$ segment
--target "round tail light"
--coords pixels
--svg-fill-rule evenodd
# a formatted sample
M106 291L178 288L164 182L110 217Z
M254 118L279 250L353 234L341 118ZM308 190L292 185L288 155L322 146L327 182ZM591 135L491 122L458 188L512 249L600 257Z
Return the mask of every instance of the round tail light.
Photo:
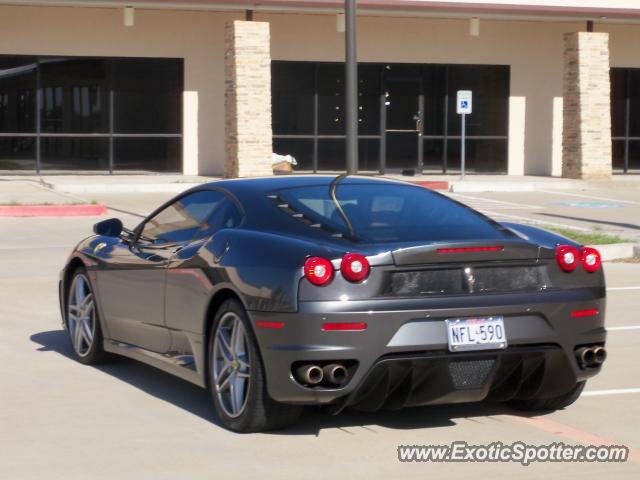
M581 262L585 270L590 273L596 272L600 267L602 262L600 253L596 249L589 247L583 247L581 250Z
M572 246L566 245L559 245L556 250L556 258L557 262L561 269L566 272L570 272L574 271L577 267L580 260L580 253L577 248Z
M310 257L305 261L304 268L304 275L313 285L322 286L327 284L333 279L333 266L329 260L321 257Z
M340 269L342 274L345 279L351 282L360 282L367 278L370 270L370 267L366 257L360 254L352 253L348 253L342 258Z

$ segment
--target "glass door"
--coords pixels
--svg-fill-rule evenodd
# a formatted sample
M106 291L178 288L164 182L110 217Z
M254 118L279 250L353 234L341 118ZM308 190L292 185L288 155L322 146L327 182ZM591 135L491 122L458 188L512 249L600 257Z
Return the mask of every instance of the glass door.
M419 78L397 78L391 77L385 79L384 100L386 117L384 130L385 142L385 164L383 170L406 170L411 169L421 173L422 168L423 148L422 141L424 100L421 89L421 82Z

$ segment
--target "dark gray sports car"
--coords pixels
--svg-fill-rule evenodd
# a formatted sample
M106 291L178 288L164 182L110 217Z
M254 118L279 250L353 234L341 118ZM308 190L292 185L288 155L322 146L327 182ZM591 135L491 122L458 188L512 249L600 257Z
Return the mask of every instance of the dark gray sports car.
M532 226L498 223L438 193L408 183L363 177L297 176L217 181L194 188L165 203L130 232L116 219L102 221L94 227L95 234L79 243L61 273L59 289L63 320L79 362L93 365L116 353L142 361L209 389L218 416L229 429L244 432L281 428L294 422L305 405L327 405L335 414L347 406L369 411L454 402L501 401L526 410L562 408L577 400L587 379L598 373L606 356L604 319L605 287L599 252Z

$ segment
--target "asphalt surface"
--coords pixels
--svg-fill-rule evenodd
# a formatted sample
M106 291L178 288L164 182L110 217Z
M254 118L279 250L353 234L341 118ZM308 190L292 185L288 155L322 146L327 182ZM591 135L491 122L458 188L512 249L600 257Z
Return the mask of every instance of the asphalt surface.
M406 409L401 412L368 414L349 411L335 417L311 408L294 429L266 434L237 435L221 428L204 390L137 362L126 359L98 368L84 366L73 360L69 342L61 328L56 289L58 273L73 245L89 231L96 218L0 218L0 425L0 477L8 479L90 479L261 478L502 478L556 476L563 478L640 478L640 364L636 358L640 341L640 263L607 263L609 356L601 374L587 384L586 394L565 411L528 418L498 405L462 405ZM543 463L530 465L491 463L400 463L397 458L397 445L447 444L456 440L476 444L523 442L537 446L561 441L570 444L622 444L632 448L632 460L622 464ZM573 200L569 195L495 194L472 194L476 198L533 205L542 209L500 209L495 212L538 219L544 213L571 216L587 215L590 222L605 221L635 225L624 229L631 235L638 226L640 196L636 191L622 207L598 209L554 205L556 200ZM169 195L100 196L130 228L140 221L138 215L149 211Z

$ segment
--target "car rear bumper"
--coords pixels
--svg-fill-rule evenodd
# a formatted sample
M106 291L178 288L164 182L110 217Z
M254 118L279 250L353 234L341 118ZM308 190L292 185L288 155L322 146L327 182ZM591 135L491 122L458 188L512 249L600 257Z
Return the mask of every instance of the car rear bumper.
M447 354L440 352L427 352L405 355L392 355L383 357L377 361L354 391L340 402L342 407L351 406L367 411L382 409L396 409L408 406L470 402L486 400L499 401L537 397L553 397L567 392L576 382L569 360L560 347L552 345L540 345L528 347L512 347L502 351Z
M249 312L252 321L272 326L283 324L282 328L254 328L267 377L268 392L273 399L284 403L356 405L362 409L393 408L414 405L557 396L570 390L575 384L596 374L601 368L581 368L575 357L576 346L604 344L606 337L604 325L605 288L584 288L564 291L553 291L531 294L489 295L440 299L384 300L348 302L302 302L297 313ZM503 315L508 345L507 349L451 353L448 349L445 319ZM291 369L294 364L307 363L324 364L334 362L353 362L348 382L339 388L303 386L295 379ZM365 331L322 331L322 325L329 322L359 322L368 324ZM600 314L574 319L571 312L596 308Z

